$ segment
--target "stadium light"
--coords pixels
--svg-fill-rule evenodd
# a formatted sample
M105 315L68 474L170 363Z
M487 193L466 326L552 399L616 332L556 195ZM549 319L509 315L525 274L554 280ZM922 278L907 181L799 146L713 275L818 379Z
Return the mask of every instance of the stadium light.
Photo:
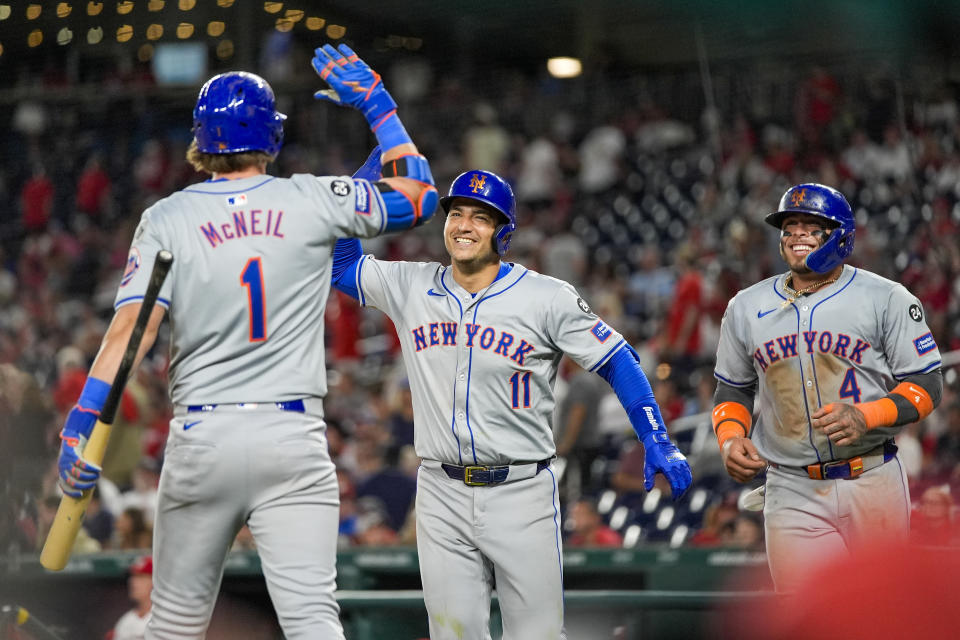
M160 39L163 35L163 26L155 23L148 26L146 33L147 40L156 40Z
M27 6L26 12L26 16L28 20L32 20L38 18L42 11L42 6L37 4L31 4Z
M228 8L232 6L234 4L234 0L217 0L217 5L222 8Z
M346 31L346 27L339 25L333 24L327 25L326 32L327 36L333 39L340 39L345 35Z
M117 3L116 9L118 14L123 15L130 13L134 7L134 3L130 0L125 0Z
M323 28L325 24L325 19L320 17L309 17L306 21L306 26L308 30L315 31L319 30Z
M88 30L87 39L88 44L98 44L102 41L103 37L103 31L102 27L96 27Z
M547 69L551 76L558 78L571 78L579 76L582 72L582 63L578 58L566 57L554 57L547 60Z
M118 42L127 42L132 39L133 33L133 29L132 25L124 24L117 29L116 36Z
M178 6L181 11L189 11L193 9L196 4L196 0L179 0Z
M59 31L57 35L57 43L62 46L64 46L72 42L73 38L73 34L72 30L66 27L62 27Z
M9 5L0 5L0 20L4 20L8 18L11 13L11 9Z
M221 21L213 21L208 24L207 29L207 34L212 37L219 37L224 33L225 29L225 23Z
M100 14L103 8L103 2L98 2L90 1L87 5L87 14L90 16L95 16Z
M176 35L180 39L188 39L193 35L194 31L194 26L192 23L182 22L177 27Z
M303 10L291 9L285 12L285 17L293 22L298 22L303 19L304 15Z
M36 29L31 32L28 36L27 43L28 41L28 46L32 48L38 46L42 43L43 37L42 30Z
M156 12L160 11L164 8L165 4L165 0L150 0L147 5L148 11L152 12ZM152 55L152 48L151 50L151 57Z
M294 22L288 18L282 17L278 17L275 24L275 30L282 32L288 32L292 30L294 26Z
M264 4L264 11L268 13L276 13L280 11L283 7L283 3L281 2L266 1Z
M66 2L61 2L57 5L56 12L58 18L65 18L69 16L72 11L72 8L70 4Z

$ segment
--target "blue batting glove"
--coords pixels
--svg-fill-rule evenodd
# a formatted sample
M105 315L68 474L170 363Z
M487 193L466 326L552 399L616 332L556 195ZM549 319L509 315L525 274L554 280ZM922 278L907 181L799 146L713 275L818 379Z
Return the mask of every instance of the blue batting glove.
M82 459L82 452L99 416L99 411L82 407L78 404L69 412L63 429L60 434L61 448L58 460L59 480L58 484L64 493L75 498L80 498L83 491L93 488L96 484L102 469L98 466Z
M374 126L385 116L396 110L397 105L383 85L379 74L374 71L346 45L340 45L339 51L328 44L315 50L315 55L311 62L315 70L331 88L315 92L314 98L328 100L342 106L349 106L362 112L370 125Z
M691 471L685 457L670 440L666 433L658 430L646 433L642 439L645 450L644 475L645 488L648 492L653 488L655 473L660 472L666 477L670 484L674 500L679 500L689 487L692 481Z
M370 181L380 180L382 176L381 153L381 149L379 145L374 147L369 156L362 166L352 175L353 179L364 179Z

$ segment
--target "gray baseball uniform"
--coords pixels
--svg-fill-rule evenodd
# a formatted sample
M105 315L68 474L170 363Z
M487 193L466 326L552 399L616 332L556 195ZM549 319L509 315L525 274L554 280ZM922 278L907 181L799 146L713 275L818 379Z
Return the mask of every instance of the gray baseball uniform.
M870 429L855 446L838 446L811 426L811 413L832 402L860 403L880 399L907 376L932 371L940 366L940 352L925 322L920 302L899 284L864 270L845 265L837 282L787 305L784 286L787 274L770 278L738 293L729 304L722 323L715 376L732 387L758 387L759 417L750 436L761 456L769 461L764 514L771 571L779 590L789 590L798 565L855 547L858 541L882 535L907 535L910 503L905 473L889 442L900 427ZM807 465L862 457L864 473L853 481L812 479L800 470Z
M504 620L504 638L563 638L563 611L560 513L555 476L549 462L556 452L550 424L555 402L553 391L559 362L564 352L589 372L600 368L626 341L594 314L569 284L519 266L502 264L499 278L474 296L455 283L450 269L437 263L383 262L366 255L359 262L357 284L362 304L382 309L396 324L410 381L415 423L415 449L423 461L419 473L416 509L421 572L433 638L487 638L489 592L494 579ZM451 479L454 470L448 465L465 466L509 465L505 483L473 487ZM475 477L488 477L482 468Z
M185 188L147 209L135 234L126 269L116 297L116 307L142 300L157 249L166 248L175 253L175 262L158 299L167 308L171 324L170 394L175 405L161 478L155 531L153 611L147 638L203 638L216 599L225 554L240 527L247 522L256 540L270 594L287 638L343 638L334 597L336 538L322 533L336 530L339 504L334 467L327 452L321 400L326 391L322 310L329 292L332 248L338 236L373 237L385 227L386 215L382 198L367 181L297 174L288 180L263 175L235 180L208 181Z

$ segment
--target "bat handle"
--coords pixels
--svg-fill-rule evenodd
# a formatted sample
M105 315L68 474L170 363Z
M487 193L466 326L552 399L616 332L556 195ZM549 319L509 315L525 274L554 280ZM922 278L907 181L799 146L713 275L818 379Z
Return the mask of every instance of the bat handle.
M85 512L95 489L88 489L78 499L67 495L62 496L57 512L40 556L41 565L47 569L55 571L63 570L69 560L74 542L84 519ZM83 453L83 459L99 466L102 462L109 439L112 425L97 421Z

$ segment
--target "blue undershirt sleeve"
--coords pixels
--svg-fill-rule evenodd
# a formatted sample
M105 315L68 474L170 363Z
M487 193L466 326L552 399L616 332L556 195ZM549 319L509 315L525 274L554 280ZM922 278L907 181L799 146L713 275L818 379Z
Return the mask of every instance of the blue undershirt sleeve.
M333 287L355 299L359 300L360 296L357 286L357 278L358 266L363 256L361 242L355 238L341 238L336 241L333 253L333 258L331 282Z
M659 432L662 436L656 438L657 442L667 437L665 424L647 378L639 364L639 356L628 343L620 349L596 372L610 384L628 415L632 426L640 439L650 434Z

